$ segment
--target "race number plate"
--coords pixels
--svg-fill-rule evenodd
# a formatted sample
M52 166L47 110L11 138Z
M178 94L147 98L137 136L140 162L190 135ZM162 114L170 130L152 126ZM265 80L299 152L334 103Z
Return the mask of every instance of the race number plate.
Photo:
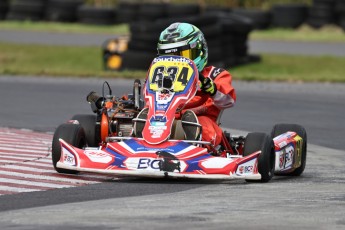
M158 91L159 88L158 81L164 78L170 78L172 81L172 88L173 92L183 92L188 84L188 83L195 72L191 64L191 60L183 57L166 56L162 56L154 59L153 63L150 69L149 75L149 86L150 90L154 91Z

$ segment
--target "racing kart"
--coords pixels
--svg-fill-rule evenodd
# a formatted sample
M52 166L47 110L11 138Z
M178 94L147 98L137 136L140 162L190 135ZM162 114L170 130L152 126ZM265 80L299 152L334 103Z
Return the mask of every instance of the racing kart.
M198 178L205 179L244 179L248 181L269 182L274 174L281 175L298 176L302 174L306 165L307 143L306 131L302 126L294 124L278 124L274 126L271 135L256 132L250 133L246 136L232 135L224 130L220 146L214 146L209 142L198 140L186 140L181 125L184 121L175 119L176 114L181 113L182 109L186 109L186 104L199 93L198 88L199 74L194 62L187 58L176 56L161 56L154 59L148 71L146 80L142 91L140 80L134 80L133 93L119 98L113 95L107 81L103 85L102 96L98 96L96 92L92 92L86 97L94 114L82 114L76 115L69 121L57 127L52 142L52 160L56 172L74 174L81 172L90 172L123 176L148 177ZM139 135L134 135L133 128L141 122L143 128ZM148 109L146 120L137 115L144 109L144 103ZM201 105L207 99L206 95L199 95ZM107 86L109 94L105 94Z

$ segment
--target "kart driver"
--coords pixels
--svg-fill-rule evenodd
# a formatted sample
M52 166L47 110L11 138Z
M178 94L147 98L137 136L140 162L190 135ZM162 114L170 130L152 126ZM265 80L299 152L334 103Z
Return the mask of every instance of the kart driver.
M234 87L232 85L232 77L228 71L214 66L206 66L208 59L208 49L206 41L202 32L194 25L187 23L174 23L161 32L157 47L158 55L176 55L185 57L193 60L198 69L199 73L200 87L199 91L203 91L204 95L197 94L186 106L182 113L181 121L186 140L198 140L209 141L215 146L220 145L222 134L222 130L218 125L218 119L220 118L222 110L232 107L236 100L236 95ZM136 135L141 136L141 131L144 125L139 123L135 125L134 131ZM146 119L148 110L144 109L139 113L138 118L142 119ZM195 102L200 100L200 97L209 97L205 103L200 105L195 105Z

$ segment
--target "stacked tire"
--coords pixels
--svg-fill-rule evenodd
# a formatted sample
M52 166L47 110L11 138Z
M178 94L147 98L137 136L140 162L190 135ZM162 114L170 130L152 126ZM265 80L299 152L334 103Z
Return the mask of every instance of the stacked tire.
M320 28L325 25L330 24L332 24L336 22L336 16L335 12L336 0L313 0L313 5L309 8L308 24L314 28Z
M82 0L48 0L47 3L46 15L46 19L50 21L67 22L76 22L78 17L77 16L77 11L78 7L82 5L85 2Z
M118 10L117 17L117 22L120 23L129 23L137 21L137 17L138 11L140 4L126 1L120 1L117 6L117 12Z
M8 11L8 0L0 0L0 20L1 20L5 19Z
M44 14L45 10L45 0L13 0L9 2L9 9L7 14L6 19L11 20L26 20L37 21L43 19Z
M77 12L78 22L85 24L104 25L111 25L116 23L116 14L117 12L115 8L109 7L95 7L87 5L83 5L78 7Z
M186 18L182 15L200 15L200 7L196 4L189 4L177 5L162 3L153 3L151 4L143 4L137 5L136 19L130 23L130 39L128 45L128 50L122 54L122 65L121 69L130 69L147 70L153 60L157 55L157 43L161 32L173 22L182 21L190 21L193 17L193 16ZM118 13L118 21L124 20L122 15L121 17L121 11L120 7L126 6L128 10L130 9L134 11L134 9L129 7L131 5L122 3L123 4L119 4Z
M296 28L303 24L306 20L308 16L308 6L304 4L277 4L272 6L272 25L273 27L286 28Z
M198 15L185 17L179 15L175 15L164 19L160 19L153 22L139 22L130 24L131 37L128 46L128 50L122 54L123 62L122 69L137 69L146 70L157 53L157 42L161 32L172 23L177 22L185 22L190 23L198 27L204 34L207 41L209 54L208 59L208 64L226 68L247 63L253 60L259 60L258 58L252 59L248 52L247 42L249 33L253 30L253 25L250 19L231 13L213 11ZM192 12L200 12L196 10Z
M263 30L268 28L271 26L272 18L272 12L269 10L266 11L257 9L250 9L240 8L236 8L231 11L231 12L237 15L238 15L251 19L254 29Z
M222 54L225 66L227 67L245 64L249 62L250 60L248 53L248 47L247 42L249 33L254 29L253 25L252 20L246 17L231 13L229 14L225 14L220 17L220 22L222 25L222 33L221 40L223 53Z
M337 0L336 3L335 7L335 11L337 16L337 22L340 27L345 31L345 1L343 0Z
M122 65L122 69L136 69L145 70L149 68L151 61L152 63L153 58L157 56L157 43L160 33L164 29L163 25L156 22L151 22L153 23L143 21L145 22L130 23L130 30L131 36L128 45L128 50L122 54L122 59L123 63Z

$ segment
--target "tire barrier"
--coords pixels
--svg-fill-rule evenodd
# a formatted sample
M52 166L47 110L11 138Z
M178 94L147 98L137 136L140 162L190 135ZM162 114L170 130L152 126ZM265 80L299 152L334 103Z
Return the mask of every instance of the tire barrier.
M186 17L176 16L165 18L150 22L143 21L130 24L130 29L131 35L128 44L128 49L121 54L122 60L121 70L130 69L146 70L155 56L156 56L157 42L160 34L166 27L175 22L186 22L196 25L203 32L208 44L209 52L209 59L208 64L226 68L244 64L256 61L260 61L260 57L249 55L247 43L249 33L254 29L254 27L251 19L234 13L222 11L211 11L199 15Z
M303 24L305 21L307 17L308 8L307 5L303 4L276 4L278 5L273 5L272 10L272 26L274 27L289 28L296 28Z
M6 19L6 17L8 10L8 0L0 0L0 20L2 20Z
M87 5L83 5L77 8L77 10L78 22L86 24L103 25L110 25L115 24L116 20L116 14L117 12L115 8L105 7L94 7Z
M313 0L313 4L310 8L309 10L309 14L307 22L311 27L316 28L320 28L325 25L335 23L337 18L335 13L336 11L335 5L336 7L336 0ZM338 2L342 2L344 1L340 1Z
M48 0L47 3L45 15L47 20L49 21L68 22L76 22L78 18L77 15L77 10L79 6L80 6L85 2L82 0Z
M26 20L37 21L42 19L44 15L45 5L45 0L13 0L9 2L8 8L9 7L6 17L7 20Z
M335 4L335 11L337 20L337 24L344 30L345 33L345 1L343 0L337 0Z
M271 10L263 11L265 10L252 9L236 8L232 10L232 13L240 15L244 17L246 17L252 20L253 25L254 29L256 29L263 30L268 28L271 26L272 18L272 12Z
M0 20L30 20L35 21L42 20L62 22L79 22L87 24L107 25L123 23L132 23L151 22L163 19L183 19L187 16L192 17L207 13L232 13L252 20L253 28L261 30L272 27L295 28L299 27L301 24L306 23L315 28L319 28L327 24L337 24L345 30L345 0L313 0L312 5L300 4L275 4L268 10L237 8L228 8L211 5L203 7L195 3L175 4L164 1L153 3L149 3L135 0L135 1L118 0L116 5L112 7L98 7L87 5L88 0L0 0Z

